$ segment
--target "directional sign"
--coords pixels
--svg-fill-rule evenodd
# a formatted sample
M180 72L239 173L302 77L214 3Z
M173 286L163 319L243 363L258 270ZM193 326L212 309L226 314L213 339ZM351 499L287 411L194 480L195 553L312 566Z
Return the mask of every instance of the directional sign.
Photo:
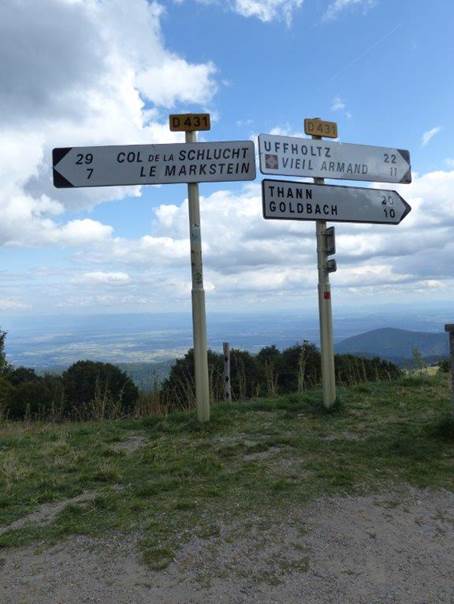
M411 182L411 169L409 152L405 150L335 142L331 141L262 134L259 138L259 146L260 168L263 173L276 175L321 177L335 179L408 183Z
M55 148L53 152L53 173L54 185L60 188L177 183L234 181L255 180L256 174L254 144L250 141L226 141L222 142L141 145Z
M395 191L331 185L319 185L308 183L264 179L262 185L263 217L267 219L318 220L337 222L348 222L390 224L399 224L411 209L408 203Z

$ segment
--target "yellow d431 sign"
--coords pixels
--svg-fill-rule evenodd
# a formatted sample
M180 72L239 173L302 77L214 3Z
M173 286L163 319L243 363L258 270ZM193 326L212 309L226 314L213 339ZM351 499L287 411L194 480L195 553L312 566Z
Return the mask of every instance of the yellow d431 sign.
M210 114L175 114L169 116L169 126L171 131L187 131L210 130L211 126L210 119Z
M316 136L320 136L332 138L337 138L338 135L337 130L337 122L325 121L318 119L308 119L310 118L304 120L304 130L305 134Z

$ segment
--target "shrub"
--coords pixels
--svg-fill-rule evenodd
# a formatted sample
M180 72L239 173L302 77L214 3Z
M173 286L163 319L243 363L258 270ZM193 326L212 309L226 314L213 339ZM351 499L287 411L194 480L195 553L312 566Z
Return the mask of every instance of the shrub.
M23 382L17 385L10 394L6 406L8 417L12 419L22 419L27 416L33 418L46 416L52 405L52 395L50 390L43 380L36 380Z
M439 364L439 368L440 372L447 373L451 372L450 371L450 363L449 359L443 359Z
M0 330L0 374L4 374L8 371L10 367L8 361L6 360L5 349L5 341L7 333L7 332Z
M131 411L139 395L137 388L127 374L114 365L107 363L88 361L79 361L71 366L62 374L66 406L69 413L78 412L86 410L87 406L100 399L120 406L121 411L126 413Z
M0 375L0 417L8 413L8 404L12 396L15 389L9 381L4 377Z
M7 372L6 376L9 382L14 386L27 382L34 381L39 381L39 376L37 376L34 370L30 368L22 367L12 368Z
M184 409L195 404L194 362L194 351L190 348L183 358L178 359L172 367L169 375L162 385L162 397L163 401L170 409ZM211 396L215 400L219 399L222 395L223 384L222 380L223 370L223 356L208 350L208 363L209 371Z

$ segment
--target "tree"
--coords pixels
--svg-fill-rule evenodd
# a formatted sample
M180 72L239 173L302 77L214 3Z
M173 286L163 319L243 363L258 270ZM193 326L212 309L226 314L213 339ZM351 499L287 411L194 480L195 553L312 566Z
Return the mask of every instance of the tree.
M195 406L194 358L194 351L190 348L183 358L177 359L172 366L168 378L163 382L161 392L164 400L169 408L177 408L182 409ZM223 394L223 356L208 349L208 364L210 384L210 397L214 400L219 400Z
M282 364L279 377L279 385L281 392L286 393L298 391L299 387L303 384L308 387L312 387L319 383L321 379L320 358L320 353L315 346L307 341L304 341L302 345L297 344L282 351Z
M252 356L249 352L236 349L231 349L231 378L232 398L236 400L242 400L251 398L259 394L260 384L259 373L256 358Z
M260 375L260 380L262 384L261 393L268 396L274 396L277 394L278 390L279 368L281 364L281 353L274 344L263 348L259 351L256 357Z
M449 359L442 359L439 363L439 370L444 373L448 373L450 370L450 363Z
M4 376L0 375L0 418L5 415L8 415L8 406L15 389L8 380Z
M7 360L6 361L5 347L5 343L7 332L5 331L0 330L0 375L4 374L9 370L10 366Z
M127 374L114 365L107 363L88 361L78 361L66 370L62 375L66 404L69 412L80 410L93 402L101 396L111 404L119 404L123 413L131 410L139 395L137 388Z
M10 395L6 407L9 419L22 419L27 416L33 419L39 416L42 418L48 415L52 405L52 393L43 380L38 379L30 381L25 381L16 386Z
M39 380L39 377L32 368L21 367L15 368L10 368L7 374L7 378L10 383L14 386L27 382Z
M413 365L414 369L421 370L425 369L426 365L426 364L422 355L420 351L417 347L413 347L412 350L412 355Z

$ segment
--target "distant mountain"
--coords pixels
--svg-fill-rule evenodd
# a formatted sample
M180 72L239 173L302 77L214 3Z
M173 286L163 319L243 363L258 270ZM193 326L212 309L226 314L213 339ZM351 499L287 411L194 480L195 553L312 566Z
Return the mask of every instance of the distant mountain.
M354 336L345 339L336 344L336 352L344 354L354 354L362 356L378 356L401 364L412 359L415 347L424 358L432 361L448 355L448 338L446 333L421 332L390 328L383 328L370 331Z

